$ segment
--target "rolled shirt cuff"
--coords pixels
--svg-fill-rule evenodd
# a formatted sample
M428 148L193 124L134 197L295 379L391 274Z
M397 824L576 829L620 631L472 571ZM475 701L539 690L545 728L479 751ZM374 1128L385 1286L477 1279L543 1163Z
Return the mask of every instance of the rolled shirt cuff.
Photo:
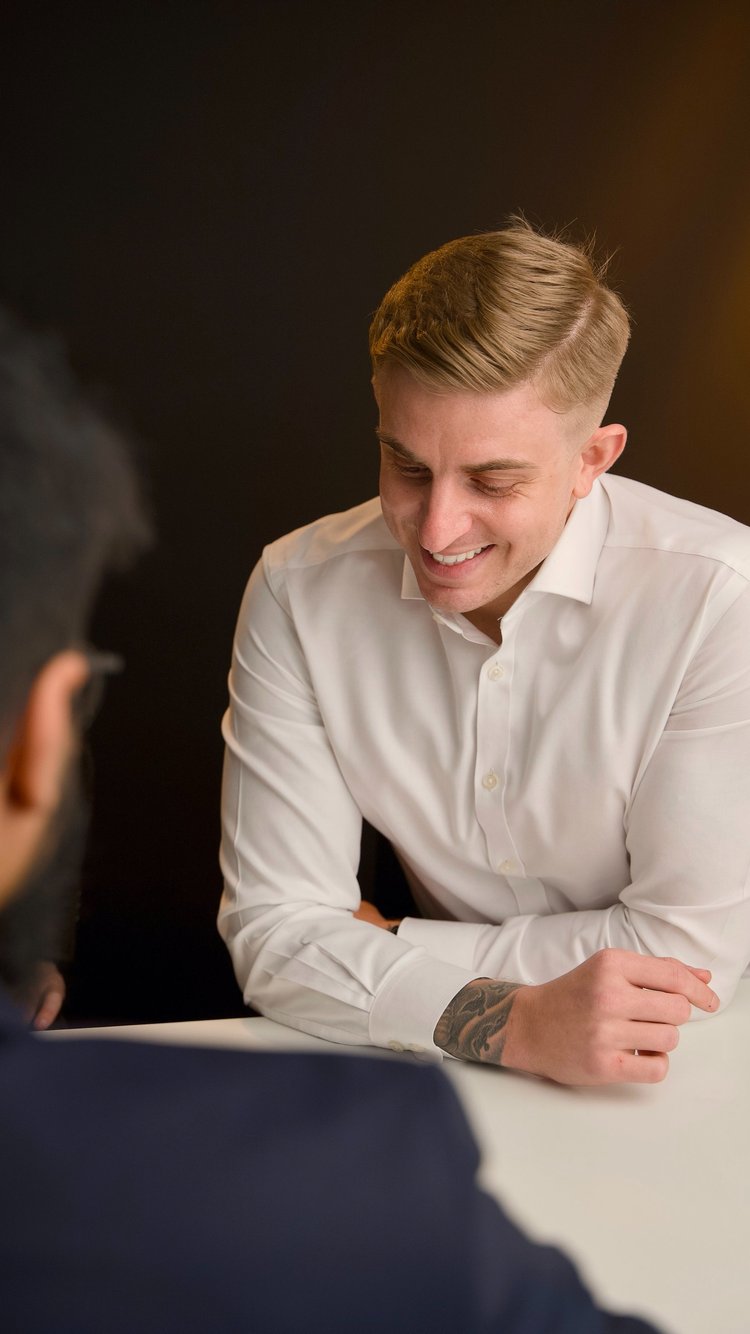
M466 984L474 979L476 973L435 958L421 950L409 963L393 970L379 991L369 1016L369 1033L372 1044L396 1051L409 1051L426 1061L440 1061L443 1054L434 1044L433 1037L435 1026L449 1003ZM401 940L403 926L398 932Z

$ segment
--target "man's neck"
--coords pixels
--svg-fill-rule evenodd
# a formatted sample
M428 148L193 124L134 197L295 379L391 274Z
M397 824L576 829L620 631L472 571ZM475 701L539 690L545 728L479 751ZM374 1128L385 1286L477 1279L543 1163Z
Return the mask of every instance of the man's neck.
M508 591L484 606L464 613L465 617L478 629L499 645L502 641L500 622L536 574L540 566L537 566L521 579Z
M498 645L502 644L501 616L484 608L479 609L465 613L466 619L479 630Z

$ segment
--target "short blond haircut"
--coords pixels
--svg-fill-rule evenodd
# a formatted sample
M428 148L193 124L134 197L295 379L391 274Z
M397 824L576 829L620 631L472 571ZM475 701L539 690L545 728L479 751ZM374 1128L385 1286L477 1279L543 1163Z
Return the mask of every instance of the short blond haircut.
M604 412L629 340L630 320L620 297L603 283L604 267L595 264L590 243L582 246L538 233L523 218L513 218L505 229L458 238L421 258L386 294L370 326L370 350L374 375L388 363L397 363L424 384L483 392L505 391L527 382L534 386L543 402L554 411L567 412L579 406L597 405Z

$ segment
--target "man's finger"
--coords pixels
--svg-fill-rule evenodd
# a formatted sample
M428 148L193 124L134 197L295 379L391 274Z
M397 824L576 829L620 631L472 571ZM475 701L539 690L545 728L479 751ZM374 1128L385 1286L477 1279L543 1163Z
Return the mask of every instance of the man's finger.
M661 1082L665 1079L669 1069L669 1058L666 1053L637 1050L618 1053L617 1064L611 1082L623 1082L651 1084Z
M696 973L693 969L672 958L655 958L633 954L629 956L624 972L628 981L637 986L657 991L680 994L686 997L690 1003L707 1012L711 1012L719 1008L719 998Z
M43 994L33 1019L33 1027L38 1030L47 1029L55 1020L58 1016L64 1000L65 990L56 986L50 986Z
M691 1016L692 1009L690 1001L681 993L659 991L642 987L632 987L629 993L627 1018L636 1022L677 1026L687 1023Z
M623 1048L628 1051L637 1050L640 1055L655 1053L668 1053L674 1051L679 1042L679 1028L670 1024L632 1022L622 1027L620 1041Z

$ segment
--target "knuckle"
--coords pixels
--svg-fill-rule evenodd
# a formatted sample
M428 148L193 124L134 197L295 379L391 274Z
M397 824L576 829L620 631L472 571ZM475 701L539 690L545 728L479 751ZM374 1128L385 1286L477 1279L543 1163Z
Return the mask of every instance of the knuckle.
M606 963L607 950L599 950L589 957L586 963L588 969L595 977L601 972Z
M590 975L589 983L592 1002L596 1010L609 1014L617 1008L620 977L620 971L616 956L618 952L610 949L602 949L589 959Z
M604 947L595 953L592 957L596 962L598 969L608 972L616 968L619 962L619 957L621 952L611 947Z

